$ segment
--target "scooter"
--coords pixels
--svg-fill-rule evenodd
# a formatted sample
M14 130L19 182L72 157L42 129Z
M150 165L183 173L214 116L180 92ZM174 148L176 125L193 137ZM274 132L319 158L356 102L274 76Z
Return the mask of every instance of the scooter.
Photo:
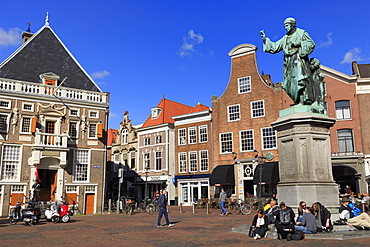
M50 207L45 210L45 216L48 221L52 221L54 223L58 223L60 220L60 216L58 211L58 207L56 203L53 203Z
M69 210L68 202L66 200L59 208L58 212L60 216L60 218L63 223L69 222L70 220L70 216L72 215L70 211Z
M30 201L27 208L21 210L21 202L17 202L15 207L12 211L9 217L9 222L11 225L15 225L18 221L24 221L26 225L33 226L34 223L38 223L39 220L41 216L41 213L39 209L34 207L34 202Z

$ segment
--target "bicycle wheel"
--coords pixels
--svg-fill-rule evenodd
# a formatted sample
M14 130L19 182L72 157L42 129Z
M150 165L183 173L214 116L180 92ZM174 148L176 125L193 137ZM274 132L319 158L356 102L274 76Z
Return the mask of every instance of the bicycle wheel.
M241 211L243 215L249 215L252 211L252 207L248 204L244 204L241 208Z
M124 205L122 209L122 213L127 214L129 213L130 209L131 208L127 205Z
M241 206L237 205L235 207L235 214L238 215L241 213L240 207Z
M146 208L146 210L151 216L153 214L155 209L153 204L148 204Z

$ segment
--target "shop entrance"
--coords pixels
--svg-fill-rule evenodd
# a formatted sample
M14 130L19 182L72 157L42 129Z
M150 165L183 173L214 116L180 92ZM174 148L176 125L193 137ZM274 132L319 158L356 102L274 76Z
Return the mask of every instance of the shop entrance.
M54 201L55 199L57 184L57 170L39 169L39 176L41 180L40 184L39 201Z

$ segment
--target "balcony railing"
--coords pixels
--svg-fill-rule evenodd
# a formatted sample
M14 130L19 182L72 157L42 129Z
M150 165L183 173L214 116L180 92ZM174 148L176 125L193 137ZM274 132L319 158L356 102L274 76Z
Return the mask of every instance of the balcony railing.
M67 148L68 137L69 137L67 132L66 132L62 134L55 134L43 133L38 129L37 128L35 135L35 145L38 146L56 147L63 148Z
M108 93L102 93L83 90L79 89L75 89L63 87L59 87L55 86L36 83L27 82L1 78L0 81L0 91L5 91L17 93L24 93L37 95L50 96L54 95L59 98L63 98L73 100L78 100L91 102L98 103L108 103Z

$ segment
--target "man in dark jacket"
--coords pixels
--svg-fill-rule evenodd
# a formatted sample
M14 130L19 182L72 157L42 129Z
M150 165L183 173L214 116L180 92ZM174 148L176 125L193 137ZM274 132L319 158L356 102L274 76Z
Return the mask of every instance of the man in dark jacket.
M164 188L161 195L159 198L158 203L159 211L157 223L157 227L163 227L161 224L161 219L163 215L164 215L166 222L166 223L168 226L169 227L173 226L175 224L171 224L168 217L167 210L167 203L168 205L167 199L167 195L166 197L167 192Z
M273 214L276 218L275 222L275 226L277 230L278 236L279 238L286 239L289 241L291 240L291 235L294 231L295 227L295 215L292 209L292 208L286 206L285 202L281 202L279 206L279 209Z

